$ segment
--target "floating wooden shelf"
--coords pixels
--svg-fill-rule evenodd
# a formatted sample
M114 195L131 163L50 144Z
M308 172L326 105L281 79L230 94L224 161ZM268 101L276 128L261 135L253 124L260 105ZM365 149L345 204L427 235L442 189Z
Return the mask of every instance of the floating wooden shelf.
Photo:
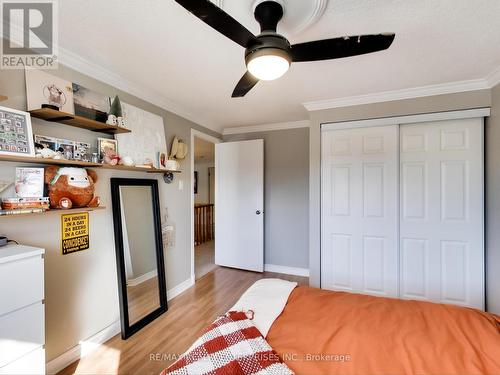
M41 164L82 167L91 168L99 168L123 171L154 173L162 174L170 172L175 173L182 173L178 170L166 170L154 168L145 168L130 166L116 165L116 166L98 163L94 163L75 160L51 159L32 157L2 155L1 155L0 156L0 162L15 162L20 163Z
M4 101L8 99L8 97L3 95L0 95L0 102Z
M67 209L52 209L42 212L27 213L19 214L0 215L0 219L5 218L22 217L36 215L44 215L56 213L61 214L80 212L89 212L99 210L104 210L107 208L104 206L100 206L98 207L87 207Z
M118 165L114 166L113 165L101 164L101 167L105 169L109 169L127 171L141 172L152 173L157 173L162 174L170 172L175 173L180 173L181 171L176 170L176 171L153 168L150 168L131 166Z
M92 168L101 167L103 164L87 162L75 160L55 159L49 159L33 157L16 156L4 155L0 155L0 161L11 162L27 163L40 164L61 165L76 166Z
M108 133L110 134L127 133L131 132L131 130L121 127L110 125L83 117L70 114L49 108L43 108L41 109L33 110L29 111L33 117L42 119L47 121L60 123L71 126L98 132Z

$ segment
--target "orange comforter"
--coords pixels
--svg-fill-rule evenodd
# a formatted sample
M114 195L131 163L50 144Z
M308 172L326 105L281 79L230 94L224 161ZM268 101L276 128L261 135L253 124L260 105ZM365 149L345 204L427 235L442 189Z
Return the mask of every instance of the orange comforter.
M272 326L266 338L270 344L284 360L286 364L298 374L310 375L321 374L500 374L500 317L473 309L423 302L401 300L322 290L299 286L291 294L284 310Z

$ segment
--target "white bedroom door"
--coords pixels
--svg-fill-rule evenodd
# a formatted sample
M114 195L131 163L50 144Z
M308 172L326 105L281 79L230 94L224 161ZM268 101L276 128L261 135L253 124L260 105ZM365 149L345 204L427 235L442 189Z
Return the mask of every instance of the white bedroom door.
M400 212L401 291L402 298L427 300L468 306L484 309L484 264L483 223L484 217L483 204L483 118L466 119L402 125L400 130L401 146L401 208Z
M215 195L217 203L215 207L216 224L215 231L215 263L218 265L260 272L264 271L264 241L263 237L264 211L264 140L252 140L250 141L220 143L215 145Z
M398 125L389 126L339 130L323 130L322 135L322 153L321 274L321 286L326 289L347 291L386 296L398 296L398 290L398 131Z

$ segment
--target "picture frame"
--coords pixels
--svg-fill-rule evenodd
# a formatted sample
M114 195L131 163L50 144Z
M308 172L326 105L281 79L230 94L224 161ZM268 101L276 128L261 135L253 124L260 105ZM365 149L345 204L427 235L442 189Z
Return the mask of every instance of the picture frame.
M65 113L74 114L73 91L72 82L66 80L55 76L41 70L27 67L25 71L26 90L28 110L36 110L42 108L43 105L48 105Z
M58 139L54 137L52 137L41 135L35 135L34 138L35 139L35 143L41 144L41 145L45 146L53 151L57 151L58 147Z
M166 151L162 152L158 152L157 155L157 169L167 169L166 164L166 163L168 159L168 155Z
M57 139L57 143L56 147L57 150L62 149L62 153L66 159L71 160L75 159L74 158L75 150L75 141L63 139Z
M88 161L89 157L89 153L91 148L91 144L86 142L77 142L79 141L75 142L75 148L73 157L75 159L73 160Z
M31 119L30 113L0 106L0 155L20 156L29 157L35 157L35 152Z
M118 153L118 144L117 140L106 138L98 138L98 146L97 148L100 160L104 159L104 152L105 148L108 148L113 150Z

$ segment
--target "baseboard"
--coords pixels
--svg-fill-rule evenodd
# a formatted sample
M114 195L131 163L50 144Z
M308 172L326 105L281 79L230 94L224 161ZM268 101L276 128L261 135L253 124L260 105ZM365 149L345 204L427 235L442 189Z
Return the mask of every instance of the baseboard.
M56 374L74 362L93 352L97 347L107 341L121 332L121 328L120 321L118 320L94 335L82 341L77 345L54 359L46 363L46 373L49 375ZM170 300L179 295L194 285L195 279L194 274L190 278L167 291L167 299Z
M152 271L146 273L134 279L129 279L127 282L127 286L136 286L152 278L157 276L157 272L156 270L152 270Z
M265 264L264 266L264 270L268 272L271 272L292 275L305 277L309 277L309 269L305 268L290 267L286 266L277 265L269 264Z
M46 373L49 375L55 374L62 370L74 362L84 357L93 351L98 346L99 346L121 332L120 324L120 320L113 322L113 323L96 334L82 341L76 346L52 360L46 363Z
M190 278L179 284L171 289L167 291L167 299L169 300L179 295L189 288L194 285L195 281L194 275L193 274Z

